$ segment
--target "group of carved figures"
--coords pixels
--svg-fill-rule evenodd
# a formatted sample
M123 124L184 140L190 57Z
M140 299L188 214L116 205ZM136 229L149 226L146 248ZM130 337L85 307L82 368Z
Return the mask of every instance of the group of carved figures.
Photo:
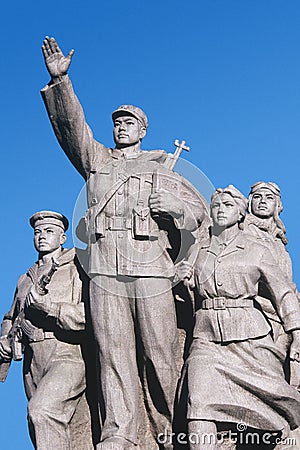
M69 159L86 181L88 209L76 232L88 243L86 252L63 248L69 223L64 215L51 211L37 212L30 218L38 260L19 280L12 308L3 318L0 342L1 372L2 381L11 360L24 358L23 367L25 391L28 398L28 418L30 437L37 450L115 450L152 449L148 434L152 435L155 448L166 449L177 448L176 433L180 432L199 437L186 443L191 450L215 448L215 442L203 442L201 436L209 434L216 436L219 429L239 423L285 437L300 425L299 367L300 363L300 312L297 289L292 281L291 261L286 248L285 228L279 217L282 207L279 187L270 181L253 184L248 201L233 185L217 189L212 196L210 208L192 185L170 169L174 157L161 150L142 151L140 146L148 127L147 117L140 108L124 104L112 113L115 149L107 148L94 139L67 73L73 53L64 56L53 37L44 39L43 54L52 81L41 91L57 139ZM186 341L179 343L180 312L187 308ZM81 256L88 252L87 262L82 267Z

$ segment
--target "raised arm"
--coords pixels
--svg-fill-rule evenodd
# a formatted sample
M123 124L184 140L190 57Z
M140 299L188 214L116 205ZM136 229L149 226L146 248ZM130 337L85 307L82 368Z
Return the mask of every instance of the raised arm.
M51 81L41 92L53 129L60 145L72 163L82 176L87 180L96 154L105 160L108 151L105 147L94 139L92 132L85 120L84 112L74 91L70 80L67 74L68 69L70 65L74 50L70 51L67 56L63 54L55 39L46 37L43 43L42 49L47 69L51 77Z

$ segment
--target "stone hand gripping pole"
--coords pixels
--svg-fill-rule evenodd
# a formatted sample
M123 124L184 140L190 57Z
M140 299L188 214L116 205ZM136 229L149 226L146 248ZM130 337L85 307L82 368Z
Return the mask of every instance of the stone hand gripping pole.
M168 153L167 158L164 163L163 166L170 170L173 170L182 152L182 150L184 150L188 152L190 151L190 147L185 146L185 142L183 139L180 143L178 139L177 138L174 142L176 149L174 153ZM152 180L152 193L157 193L160 188L158 170L154 170L156 171L153 171ZM151 213L152 211L152 217L158 217L159 215L158 209L152 208Z

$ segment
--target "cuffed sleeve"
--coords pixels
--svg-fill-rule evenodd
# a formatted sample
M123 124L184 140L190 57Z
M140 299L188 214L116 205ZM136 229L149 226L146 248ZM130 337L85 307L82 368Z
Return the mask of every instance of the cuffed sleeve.
M64 330L69 331L80 331L85 329L85 312L83 303L76 304L60 303L54 304L55 308L52 312L55 314L57 325Z

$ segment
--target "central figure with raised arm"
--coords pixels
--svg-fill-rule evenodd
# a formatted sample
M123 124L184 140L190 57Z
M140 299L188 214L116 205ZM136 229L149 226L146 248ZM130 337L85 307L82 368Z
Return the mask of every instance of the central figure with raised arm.
M89 253L89 274L91 278L90 303L92 323L98 350L99 384L99 404L103 420L101 440L96 449L107 450L137 449L139 375L142 381L155 434L172 431L173 404L178 375L177 361L178 343L174 301L171 288L175 271L170 250L170 229L180 234L180 230L194 231L205 216L203 203L195 207L186 196L182 199L178 178L165 164L168 157L164 150L143 151L140 147L148 126L147 116L140 108L130 105L122 105L112 113L115 148L108 148L95 140L91 131L85 120L84 113L67 74L73 51L65 57L54 38L47 37L44 41L43 50L46 66L51 76L51 81L41 92L56 136L62 148L72 163L87 182L88 209L85 219ZM164 183L164 191L159 187L161 178L170 180Z

